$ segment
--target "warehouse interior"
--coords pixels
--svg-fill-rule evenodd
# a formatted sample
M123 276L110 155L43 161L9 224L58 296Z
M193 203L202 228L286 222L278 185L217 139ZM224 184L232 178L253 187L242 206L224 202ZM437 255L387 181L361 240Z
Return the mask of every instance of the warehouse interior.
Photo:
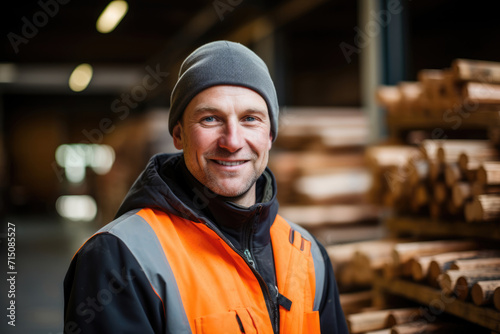
M436 287L404 278L403 262L389 265L398 249L405 254L405 243L436 242L441 252L482 251L469 257L493 258L500 235L500 182L492 180L487 165L475 167L486 176L473 178L482 180L482 192L469 194L460 211L443 209L454 191L444 178L447 159L441 160L440 189L429 195L429 183L405 183L415 172L417 163L447 146L434 140L463 140L442 154L454 155L453 164L464 150L487 152L479 161L499 161L500 125L500 29L496 17L500 6L492 1L413 0L192 0L186 1L126 0L127 12L110 32L99 32L96 23L109 1L44 0L10 2L1 12L2 40L0 58L0 259L7 277L10 228L15 226L16 326L0 323L1 333L63 333L63 278L72 257L84 241L113 218L125 194L153 154L177 151L168 132L169 100L182 60L200 45L215 40L231 40L250 47L267 63L276 88L281 109L280 134L271 151L269 166L277 178L281 214L309 229L327 248L334 267L348 321L352 334L387 329L387 309L412 307L411 315L426 319L425 324L456 323L475 332L500 333L500 309L493 307L493 293L483 307L467 297L440 298ZM474 96L467 80L457 74L470 63L459 63L459 59L484 61L488 70L471 81L482 84L487 96L479 96L469 109L462 99L462 86L472 100ZM90 80L78 87L70 83L77 68ZM475 209L484 194L491 196L491 211ZM383 325L367 326L370 311L375 318L384 317ZM498 279L499 262L494 262L488 281ZM9 292L9 282L1 279L0 295ZM464 171L456 180L465 189L468 178ZM445 80L448 74L455 76L449 93ZM0 307L4 311L12 298L1 298ZM401 290L414 290L416 296L403 294ZM417 218L413 221L398 220L398 216ZM390 315L398 319L405 315L396 312ZM365 253L372 253L371 264ZM438 203L440 190L444 199Z

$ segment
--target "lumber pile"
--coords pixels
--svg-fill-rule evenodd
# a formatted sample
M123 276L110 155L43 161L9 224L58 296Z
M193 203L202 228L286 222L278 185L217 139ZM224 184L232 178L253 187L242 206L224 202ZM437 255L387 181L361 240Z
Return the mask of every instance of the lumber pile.
M336 274L336 278L340 288L343 290L348 290L356 287L360 288L364 287L368 287L372 285L376 275L381 272L392 260L392 256L393 248L399 240L386 239L381 240L374 240L327 246L326 249L328 253Z
M371 167L373 182L369 192L369 196L373 203L384 205L393 208L397 214L426 214L436 219L443 218L455 218L464 219L469 222L500 222L500 152L486 140L423 140L419 146L401 145L384 145L374 146L367 149L367 159Z
M404 308L395 308L376 310L366 310L362 312L346 315L346 321L350 334L358 334L362 333L369 334L381 334L385 333L394 334L446 333L464 333L481 332L481 328L477 326L452 318L444 316L438 317L432 316L431 318L424 308L420 307L408 307Z
M367 148L366 154L373 181L368 193L371 203L389 208L393 216L386 221L392 237L413 236L415 240L392 239L390 256L383 257L384 266L373 274L376 306L387 306L387 297L393 295L420 302L424 309L433 309L435 301L443 302L443 311L480 325L496 332L500 330L500 252L497 241L500 218L500 63L459 59L455 59L448 69L421 69L416 82L401 82L394 86L381 86L375 97L387 112L387 123L390 136L386 142ZM466 330L453 320L450 325L445 318L430 322L420 321L392 326L381 325L381 311L370 315L362 313L349 315L350 327L354 332L378 333L451 332L480 332L479 328ZM360 251L343 265L345 269L356 268ZM485 239L468 240L448 239L469 235ZM363 325L373 324L373 328L364 329ZM356 321L364 318L362 325ZM426 236L432 240L421 240Z
M448 295L463 301L472 302L479 306L483 305L488 306L496 305L500 306L500 249L481 249L479 244L475 241L467 240L448 240L414 241L402 239L382 239L370 241L328 246L327 251L333 265L339 287L342 291L365 288L371 286L378 277L388 280L399 278L411 280L417 283L440 289L443 295Z
M280 133L274 145L290 151L318 151L323 152L329 150L341 150L348 148L363 146L367 143L369 134L368 119L359 109L349 108L340 109L328 108L285 108L281 110L280 121Z
M364 154L364 148L368 140L368 118L359 109L315 108L286 108L282 113L280 120L280 133L270 154L269 166L276 178L280 205L280 214L291 221L300 224L312 233L325 245L370 239L381 235L383 231L379 223L381 213L381 209L367 201L366 195L371 183L371 177Z
M439 69L423 69L417 74L418 82L401 82L396 86L383 86L378 89L376 96L378 103L384 107L391 116L423 116L462 115L466 112L496 111L500 105L500 83L498 79L500 63L462 59L457 59L451 63L451 68Z

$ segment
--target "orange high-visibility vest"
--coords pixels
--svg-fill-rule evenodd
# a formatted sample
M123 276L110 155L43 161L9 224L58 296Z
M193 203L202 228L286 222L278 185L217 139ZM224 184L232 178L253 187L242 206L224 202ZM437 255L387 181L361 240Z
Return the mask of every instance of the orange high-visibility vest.
M98 233L110 233L115 235L127 245L140 264L164 307L168 333L274 333L265 300L267 285L260 284L256 274L240 253L232 248L223 237L204 224L195 222L164 212L146 208L129 214L108 225ZM278 292L292 303L284 306L279 306L280 320L280 333L320 333L319 306L323 284L324 269L319 268L323 259L313 255L316 244L307 232L294 224L288 222L278 215L270 230L275 266Z

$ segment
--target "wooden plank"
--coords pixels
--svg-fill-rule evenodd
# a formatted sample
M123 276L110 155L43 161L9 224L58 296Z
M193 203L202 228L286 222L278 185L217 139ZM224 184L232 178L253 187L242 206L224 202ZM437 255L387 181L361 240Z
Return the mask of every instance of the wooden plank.
M395 218L388 218L385 222L388 229L396 233L407 233L409 232L417 236L450 237L478 237L497 240L500 240L500 229L498 228L498 224L485 222L480 224L469 224L463 221L447 221L445 222L433 220L426 218L400 217Z
M433 115L405 115L405 117L390 115L387 116L387 122L391 133L395 134L399 132L398 130L423 129L428 129L433 130L437 128L443 130L456 130L458 126L461 129L475 129L479 128L486 129L495 126L500 126L500 110L492 110L482 111L478 109L469 111L463 110L460 112L448 111L443 114Z
M471 303L463 302L452 296L446 296L440 291L433 288L407 281L401 280L385 280L381 278L377 278L375 284L383 290L392 294L399 295L423 304L432 306L434 308L442 309L446 312L495 331L500 331L500 312L490 308L479 307Z
M455 59L452 64L452 70L456 81L474 81L479 82L500 83L500 63L496 62L478 60L460 59Z

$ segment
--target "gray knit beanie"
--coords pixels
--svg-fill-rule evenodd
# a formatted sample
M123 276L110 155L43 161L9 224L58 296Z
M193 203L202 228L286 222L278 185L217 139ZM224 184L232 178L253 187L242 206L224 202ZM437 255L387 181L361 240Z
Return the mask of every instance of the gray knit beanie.
M263 60L252 51L241 44L228 41L217 41L203 45L190 54L185 60L181 66L178 80L172 92L169 119L169 133L173 134L173 128L181 118L189 102L200 92L210 87L218 85L235 85L250 88L262 96L266 102L271 123L271 130L273 141L276 139L278 130L278 119L279 107L275 88L266 65Z

